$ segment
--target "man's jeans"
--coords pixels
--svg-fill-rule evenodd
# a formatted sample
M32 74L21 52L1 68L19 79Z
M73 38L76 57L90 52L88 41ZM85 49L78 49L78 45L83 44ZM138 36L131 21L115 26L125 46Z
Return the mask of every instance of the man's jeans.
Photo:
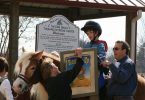
M111 97L107 98L110 100L134 100L133 96L113 96Z

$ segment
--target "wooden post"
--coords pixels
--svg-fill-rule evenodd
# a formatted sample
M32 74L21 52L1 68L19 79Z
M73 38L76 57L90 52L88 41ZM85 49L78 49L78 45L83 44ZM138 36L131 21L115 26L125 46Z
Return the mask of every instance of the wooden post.
M12 83L12 79L14 67L16 62L18 58L18 38L19 30L18 32L19 28L19 5L18 1L14 0L11 0L10 5L10 11L9 9L10 13L10 20L9 18L10 22L9 37L9 67L10 65L9 70L9 78Z
M126 15L126 32L125 39L128 43L131 47L131 26L132 20L136 15L137 17L136 13L130 13ZM135 39L134 41L136 41ZM136 31L136 33L137 33L137 32ZM131 52L130 51L130 53L131 53Z

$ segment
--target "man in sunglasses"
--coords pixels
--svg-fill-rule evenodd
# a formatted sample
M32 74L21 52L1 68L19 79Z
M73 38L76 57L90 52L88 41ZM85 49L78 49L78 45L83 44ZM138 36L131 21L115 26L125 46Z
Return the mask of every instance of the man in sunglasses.
M112 74L112 75L108 83L108 89L107 87L108 92L108 96L109 100L134 100L133 97L134 94L136 89L137 83L137 74L135 69L135 65L133 61L129 58L128 54L129 54L130 47L129 47L128 43L127 43L123 41L116 41L115 45L113 49L115 61L112 63L108 62L110 61L105 61L107 62L102 64L105 64L103 65L109 68Z

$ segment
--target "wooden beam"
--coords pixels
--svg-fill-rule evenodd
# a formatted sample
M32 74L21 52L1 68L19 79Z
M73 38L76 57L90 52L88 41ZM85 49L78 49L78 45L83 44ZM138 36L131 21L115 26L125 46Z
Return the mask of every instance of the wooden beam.
M1 4L10 3L10 0L0 0L0 2Z
M38 7L34 7L20 6L19 9L19 14L22 16L35 16L44 17L48 18L53 16L59 14L66 16L68 18L73 21L76 20L81 20L90 19L101 18L112 17L121 16L125 16L127 12L119 11L111 11L107 10L107 11L100 9L102 10L98 9L97 8L96 11L92 13L90 12L86 15L82 15L80 11L82 9L73 7L63 8L52 8L44 7L46 8L42 7L44 8L40 7L42 8ZM5 5L1 6L0 7L0 12L7 14L9 14L8 10L8 6L3 6ZM92 9L94 11L95 9ZM89 10L91 11L91 9Z
M18 38L19 30L18 32L19 28L19 8L18 4L19 6L18 2L17 2L14 0L12 0L10 6L11 4L9 11L10 9L10 23L9 38L9 66L10 64L9 71L9 78L12 83L13 73L14 67L16 62L18 58Z
M67 9L63 9L53 8L48 8L50 7L46 8L34 7L27 7L21 6L20 9L20 15L33 16L48 17L50 17L54 15L59 14L67 16L68 12L69 13Z
M132 30L131 32L132 27L132 23L133 17L134 19L137 15L137 13L128 13L128 15L126 17L126 35L125 39L129 44L131 47L131 39L132 33L131 35ZM135 58L133 59L136 59L136 53L137 52L132 53L135 55ZM135 29L136 31L135 33L137 34L137 29ZM135 42L136 43L136 39L134 40ZM136 62L136 60L133 61ZM130 54L131 56L131 51ZM136 46L136 44L134 45ZM136 25L136 27L137 27L137 26Z
M74 20L80 20L93 19L102 18L115 17L121 16L125 16L128 14L125 12L108 12L106 13L100 13L96 14L98 13L94 14L83 15L79 15L77 18L77 19Z
M1 3L0 4L0 14L8 14L9 12L9 8L10 6L6 4L7 5L5 5Z

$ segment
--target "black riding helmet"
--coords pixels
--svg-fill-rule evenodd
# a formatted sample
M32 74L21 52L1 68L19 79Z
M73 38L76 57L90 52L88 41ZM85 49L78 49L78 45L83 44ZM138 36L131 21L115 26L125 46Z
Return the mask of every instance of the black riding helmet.
M93 29L93 31L98 32L98 37L101 35L102 31L101 26L96 22L92 21L87 21L89 22L85 22L87 23L84 25L85 26L80 29L85 32L89 29Z

